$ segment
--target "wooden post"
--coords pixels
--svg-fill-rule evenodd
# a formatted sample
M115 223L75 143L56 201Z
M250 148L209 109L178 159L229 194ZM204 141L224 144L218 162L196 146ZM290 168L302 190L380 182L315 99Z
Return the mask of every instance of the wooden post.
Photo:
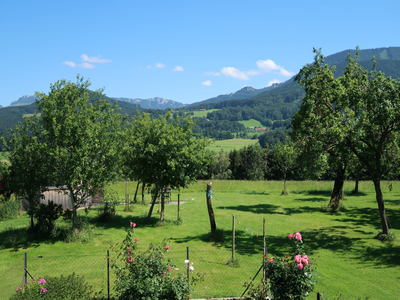
M109 250L107 250L107 291L108 297L107 299L109 300L110 298L110 281L109 266L110 259L109 254Z
M265 218L263 218L263 280L264 290L265 292L266 282L266 257L267 253L266 250L265 233Z
M161 198L161 208L160 219L163 223L165 221L164 214L165 214L164 210L165 212L165 200L164 196L165 192L165 188L162 189Z
M236 216L232 215L232 244L232 263L234 263L235 257L235 217Z
M207 185L206 195L208 212L209 216L211 229L211 233L213 233L216 231L216 227L215 216L213 210L211 201L212 197L212 182L208 182Z
M24 271L23 284L24 286L27 285L27 254L25 251L24 256Z
M178 222L180 218L180 194L178 194Z

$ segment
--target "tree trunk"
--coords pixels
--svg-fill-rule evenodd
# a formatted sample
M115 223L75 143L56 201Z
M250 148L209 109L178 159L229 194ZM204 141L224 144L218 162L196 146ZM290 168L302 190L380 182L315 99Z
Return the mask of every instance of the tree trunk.
M288 195L286 188L286 172L284 175L284 195Z
M139 179L138 181L134 197L134 203L137 203L137 195L139 186L141 181Z
M355 183L354 194L358 194L359 190L359 184L360 172L361 171L357 170Z
M384 234L389 234L389 231L385 209L383 197L380 185L380 180L373 180L374 183L376 195L376 199L378 203L378 206L381 220L382 232Z
M165 188L162 188L161 195L161 207L160 218L161 222L164 222L165 221L164 214L165 205L164 200L164 196Z
M210 221L211 229L211 233L213 233L216 231L216 227L215 216L213 210L211 201L212 195L212 182L208 183L207 184L207 188L206 195L208 212Z
M142 203L145 203L145 184L146 183L142 182Z
M149 211L147 218L150 219L152 214L153 209L157 198L158 196L158 194L159 186L157 185L156 184L155 191Z
M330 201L328 205L328 209L335 210L339 208L340 201L341 197L341 192L343 187L344 181L345 168L338 168L333 190L332 195Z

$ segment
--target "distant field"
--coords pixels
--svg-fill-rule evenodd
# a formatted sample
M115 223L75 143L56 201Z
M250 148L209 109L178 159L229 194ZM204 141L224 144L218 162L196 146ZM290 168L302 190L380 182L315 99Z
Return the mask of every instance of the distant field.
M252 144L257 143L258 143L258 140L246 139L230 139L226 140L218 140L210 146L206 148L208 149L215 152L215 153L219 153L223 148L224 152L229 152L234 149L239 149Z
M251 120L242 121L240 121L238 122L242 124L247 128L251 126L258 127L263 127L263 126L259 121L254 119L250 119Z
M0 161L7 160L8 152L4 152L0 151Z
M206 117L207 115L207 113L212 112L220 109L209 109L211 110L201 111L193 111L194 115L192 116L197 117Z

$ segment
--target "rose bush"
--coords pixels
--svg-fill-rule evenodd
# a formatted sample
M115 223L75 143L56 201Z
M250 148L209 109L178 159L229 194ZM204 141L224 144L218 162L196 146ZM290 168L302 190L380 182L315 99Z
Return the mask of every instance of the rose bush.
M284 299L292 299L296 300L303 299L313 290L316 282L314 268L311 266L314 265L305 253L301 234L298 232L294 234L290 233L288 237L291 244L291 251L294 256L285 254L283 257L272 256L267 263L267 276L270 282L273 299L279 300Z
M172 274L174 267L171 260L168 260L165 255L171 247L164 242L157 244L152 244L144 251L139 251L137 246L140 239L132 237L135 231L136 224L131 222L124 240L118 250L114 246L114 249L117 259L110 263L115 272L117 278L115 282L115 290L119 299L147 299L151 300L162 299L167 299L176 300L187 299L192 289L192 285L200 278L197 276L192 276L190 284L184 275L176 272Z

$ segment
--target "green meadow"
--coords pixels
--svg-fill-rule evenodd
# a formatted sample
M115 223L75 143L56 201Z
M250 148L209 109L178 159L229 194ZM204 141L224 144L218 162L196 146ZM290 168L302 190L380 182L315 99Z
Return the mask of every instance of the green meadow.
M207 113L212 112L220 109L208 109L210 110L202 111L193 111L193 117L206 117L207 115Z
M264 127L261 123L260 121L253 119L249 119L251 120L241 121L237 121L242 124L247 128L251 126L256 127Z
M287 183L289 195L282 197L283 181L217 181L213 182L213 206L217 225L222 237L219 241L210 241L210 227L205 198L206 182L200 182L180 191L173 191L171 200L176 202L179 194L181 202L180 213L183 222L177 226L177 207L175 203L166 205L166 221L164 225L158 223L159 216L156 205L151 221L145 219L149 206L141 204L132 204L133 212L123 212L124 205L118 207L117 215L108 223L99 223L97 208L93 207L86 217L84 210L79 211L80 217L87 220L93 228L93 238L87 242L65 243L60 235L50 240L36 240L25 233L30 221L25 213L18 218L0 222L0 298L7 299L22 282L24 251L28 256L28 269L34 277L42 277L73 273L83 274L95 290L106 289L106 251L125 237L127 227L132 220L137 224L135 235L139 240L139 249L145 249L149 244L167 239L170 246L167 256L171 258L176 272L184 271L184 261L189 247L189 259L194 265L195 271L204 274L204 281L197 284L191 298L200 298L230 296L240 296L244 290L243 284L255 275L261 265L263 248L262 237L264 217L266 225L266 242L269 255L282 255L289 250L288 234L298 231L302 234L308 256L311 257L319 275L318 282L309 299L316 299L316 292L322 292L327 300L340 294L346 299L400 299L400 241L382 242L374 238L380 229L380 221L372 182L361 182L359 195L346 194L341 211L336 213L323 211L330 198L333 182L300 181ZM383 181L382 185L389 224L391 232L400 235L400 182L393 182L393 190L389 192L388 183ZM232 254L232 214L236 217L236 241L235 264L231 264ZM125 191L125 182L118 182L110 187L123 195ZM57 225L59 231L70 226L70 222L60 220ZM354 189L354 182L345 182L345 192ZM129 182L129 194L134 194L136 183ZM260 282L261 277L257 276L256 283ZM150 195L146 193L147 202Z
M229 152L234 149L238 150L239 149L245 147L243 146L248 146L255 143L258 143L258 140L248 139L230 139L226 140L216 140L214 143L206 148L217 153L221 152L223 148L224 152Z

